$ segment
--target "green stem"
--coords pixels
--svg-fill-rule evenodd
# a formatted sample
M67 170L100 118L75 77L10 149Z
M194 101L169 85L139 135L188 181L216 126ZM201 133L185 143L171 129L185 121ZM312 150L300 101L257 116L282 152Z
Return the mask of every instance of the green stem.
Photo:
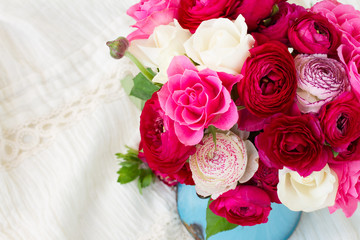
M125 51L125 56L126 56L135 64L148 80L152 81L152 80L154 76L154 75L150 73L136 57L128 51Z

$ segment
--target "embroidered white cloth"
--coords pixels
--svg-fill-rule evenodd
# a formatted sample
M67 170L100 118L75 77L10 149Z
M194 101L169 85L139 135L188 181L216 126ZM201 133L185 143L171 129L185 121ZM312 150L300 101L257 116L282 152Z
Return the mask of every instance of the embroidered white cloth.
M0 0L0 212L0 239L58 239L62 240L75 239L97 240L118 239L191 239L178 217L176 208L175 191L159 182L143 191L143 195L139 194L136 183L121 185L116 182L118 166L114 153L124 151L124 144L136 147L139 140L139 112L129 100L120 85L120 78L137 71L126 59L117 61L110 58L105 41L115 39L119 34L126 35L132 30L128 27L134 22L124 12L138 0L107 0L97 1L75 0L70 1L20 0ZM349 220L339 211L331 215L325 210L303 214L299 225L291 239L360 239L360 215L358 210ZM352 4L360 10L359 0L343 1Z

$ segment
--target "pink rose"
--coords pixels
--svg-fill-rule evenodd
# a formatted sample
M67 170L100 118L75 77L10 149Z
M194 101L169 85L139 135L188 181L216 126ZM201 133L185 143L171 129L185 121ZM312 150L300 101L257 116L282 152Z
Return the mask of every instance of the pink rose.
M211 19L222 18L236 19L237 15L236 10L241 3L241 1L235 0L204 0L200 1L186 0L182 0L180 5L179 14L178 20L181 26L185 29L189 29L191 33L194 33L197 28L201 22Z
M173 58L167 72L168 76L168 80L158 92L159 100L161 106L167 116L174 121L174 126L175 132L179 140L186 145L194 145L200 142L204 134L204 129L211 125L223 130L227 130L236 124L238 117L236 105L232 100L230 94L233 85L240 80L241 75L234 76L226 73L213 71L209 69L198 71L189 59L184 56L178 56Z
M141 0L140 2L134 5L128 9L127 14L136 20L136 24L132 26L138 29L133 32L127 36L127 40L131 41L135 39L147 39L152 33L155 27L161 25L166 25L173 21L177 16L178 7L180 3L180 0Z
M346 67L348 74L350 84L352 88L352 90L356 95L359 100L360 100L360 43L356 42L353 38L343 37L342 39L342 43L338 49L338 54L341 61L342 62L346 65Z
M324 132L326 141L330 144L335 151L339 152L346 151L349 145L354 141L360 137L360 104L356 97L350 92L345 92L339 96L339 97L323 106L320 111L319 116L320 123L322 128Z
M140 127L141 143L146 161L151 169L166 174L174 174L181 170L189 156L195 152L196 148L191 146L184 146L177 138L173 130L174 122L166 116L160 106L157 94L155 92L150 100L146 102L140 117Z
M287 116L283 114L279 114L270 119L269 123L265 125L264 132L260 133L255 139L255 144L258 149L260 158L267 166L282 169L284 166L294 171L297 171L303 178L309 175L314 171L320 171L332 157L332 153L328 147L324 146L325 142L325 138L320 126L318 119L314 116L310 114L306 114L298 116Z
M301 53L312 54L318 53L323 54L329 54L334 55L336 54L336 50L340 43L340 32L335 28L333 24L328 21L323 15L307 12L298 18L293 25L289 28L288 33L289 40L294 49Z
M286 2L281 2L278 4L279 12L271 18L270 26L261 25L258 29L259 32L268 38L268 40L278 40L284 44L289 45L288 34L288 29L295 21L300 15L302 13L306 11L304 7L294 4L290 4Z
M334 164L330 166L336 173L338 177L339 181L339 186L335 201L335 206L329 207L330 213L332 213L341 208L344 213L346 217L351 217L357 208L358 204L360 200L360 161L353 161L340 164Z
M228 222L244 226L252 226L254 225L268 222L268 217L270 213L271 209L271 204L270 199L266 192L261 189L254 186L244 185L238 185L234 190L230 190L223 194L215 200L210 203L209 207L212 212L217 215L226 218Z

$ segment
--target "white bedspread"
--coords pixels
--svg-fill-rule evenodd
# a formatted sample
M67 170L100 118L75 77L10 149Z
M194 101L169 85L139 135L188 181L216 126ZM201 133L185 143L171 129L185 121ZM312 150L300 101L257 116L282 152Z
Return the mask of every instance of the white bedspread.
M0 0L0 239L38 239L85 240L140 239L191 239L181 224L176 211L175 192L159 182L143 191L143 195L139 194L136 183L121 185L116 182L118 166L114 153L124 151L124 144L136 147L139 140L139 112L132 104L122 89L119 80L130 72L136 71L126 59L117 61L109 57L106 41L129 33L132 20L125 13L127 8L136 3L136 0L104 0L100 1L84 0L63 1L59 0ZM360 211L356 212L353 217L346 219L341 211L331 215L325 210L303 215L299 225L291 239L360 239ZM360 8L359 0L344 1Z

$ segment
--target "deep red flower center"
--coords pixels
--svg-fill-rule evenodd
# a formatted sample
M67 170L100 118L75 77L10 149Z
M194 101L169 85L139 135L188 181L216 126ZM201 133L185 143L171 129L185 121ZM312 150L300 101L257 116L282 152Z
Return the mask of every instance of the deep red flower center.
M343 135L346 131L348 126L348 122L349 124L348 118L346 114L341 114L337 121L337 128Z

